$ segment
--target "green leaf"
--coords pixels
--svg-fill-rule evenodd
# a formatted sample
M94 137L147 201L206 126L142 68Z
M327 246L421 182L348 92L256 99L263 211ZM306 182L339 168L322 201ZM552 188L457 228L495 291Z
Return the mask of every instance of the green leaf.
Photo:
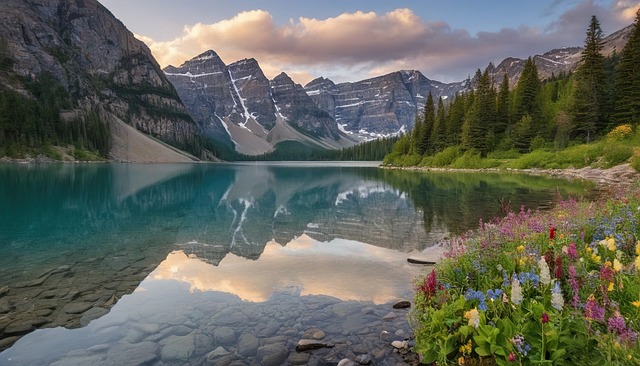
M486 357L491 355L490 351L482 347L479 346L475 348L475 352L480 356L482 357Z

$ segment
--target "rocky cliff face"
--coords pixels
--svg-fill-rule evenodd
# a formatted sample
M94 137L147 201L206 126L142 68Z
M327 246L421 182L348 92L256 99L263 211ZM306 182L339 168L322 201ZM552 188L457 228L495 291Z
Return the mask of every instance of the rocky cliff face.
M566 47L558 49L554 49L543 54L532 56L538 71L539 78L543 80L562 73L567 73L575 70L580 62L583 47ZM492 76L495 86L502 82L503 75L506 73L512 87L517 83L527 60L516 58L506 58L497 66L489 65L489 71ZM611 55L614 51L620 52L628 41L633 25L630 25L604 38L602 54L606 56Z
M11 68L0 75L0 86L21 92L26 95L25 83L39 80L45 74L50 76L72 96L72 110L66 113L82 118L91 110L98 110L105 124L117 118L146 133L179 147L188 148L197 137L197 127L185 109L174 89L160 69L146 45L135 38L131 32L106 9L95 0L3 0L0 4L0 37L3 43L3 57L11 61Z
M226 65L214 51L207 51L178 67L170 66L164 69L166 75L173 84L193 117L202 127L207 135L217 140L230 140L237 151L250 155L261 154L272 150L277 143L284 141L298 141L326 148L334 148L352 145L353 141L339 131L332 118L317 107L301 86L296 84L284 73L269 81L265 76L255 59L245 59Z
M453 97L456 93L466 90L470 85L466 82L446 84L430 80L418 71L412 71L400 71L374 78L352 83L335 84L329 79L319 78L312 81L305 86L306 93L314 100L318 107L334 118L341 130L359 139L370 139L399 133L405 131L409 131L414 125L416 116L422 113L430 91L436 101L441 96L445 99Z

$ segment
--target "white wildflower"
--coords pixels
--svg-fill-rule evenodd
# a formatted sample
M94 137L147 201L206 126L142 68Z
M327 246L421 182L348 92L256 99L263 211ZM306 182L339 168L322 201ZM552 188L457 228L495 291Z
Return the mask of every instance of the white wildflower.
M561 289L558 282L555 282L554 286L552 290L551 304L552 306L553 307L559 311L563 311L562 310L564 306L564 301Z
M545 260L542 256L538 262L538 263L540 271L540 282L543 284L547 285L551 283L551 279L550 272L548 265Z
M523 299L522 290L520 284L520 283L517 278L513 278L511 286L511 300L515 305L519 305L522 301Z

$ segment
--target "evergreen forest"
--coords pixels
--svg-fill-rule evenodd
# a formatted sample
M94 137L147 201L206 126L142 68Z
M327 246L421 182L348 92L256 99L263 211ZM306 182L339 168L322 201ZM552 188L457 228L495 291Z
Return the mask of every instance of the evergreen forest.
M603 34L598 20L594 15L590 20L579 66L572 73L557 75L540 81L534 60L529 58L516 85L510 85L507 75L493 81L488 69L476 71L473 90L459 94L447 104L440 98L436 101L430 93L427 99L424 114L417 118L413 130L400 138L384 161L384 165L468 168L482 168L504 166L504 162L513 161L505 167L524 168L532 167L559 168L590 165L605 156L602 166L607 167L631 160L634 167L640 170L639 132L636 130L640 121L640 14L639 10L629 41L623 49L606 57L602 54ZM608 137L622 143L606 143Z

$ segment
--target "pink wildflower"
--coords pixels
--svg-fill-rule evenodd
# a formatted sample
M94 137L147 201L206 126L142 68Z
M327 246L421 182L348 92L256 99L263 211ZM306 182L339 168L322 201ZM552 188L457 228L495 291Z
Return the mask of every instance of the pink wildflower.
M512 351L508 356L509 363L510 362L515 362L516 360L516 356Z
M585 303L584 315L587 320L604 321L604 312L605 314L604 308L599 306L593 294L591 294L588 299L586 305Z
M421 287L422 292L424 293L426 297L430 297L435 295L438 285L437 287L437 282L435 269L433 269L429 275L428 275L423 284Z
M568 249L568 254L571 259L575 261L576 260L577 260L579 256L576 246L575 242L571 242Z
M564 271L563 267L562 258L561 256L557 256L555 262L555 268L554 275L556 279L562 279L564 276Z
M545 312L543 312L541 318L541 322L544 324L549 322L549 317L547 313Z
M577 275L576 270L574 265L570 265L569 268L569 282L571 286L573 293L572 303L573 307L578 307L579 301L579 285L577 279Z

